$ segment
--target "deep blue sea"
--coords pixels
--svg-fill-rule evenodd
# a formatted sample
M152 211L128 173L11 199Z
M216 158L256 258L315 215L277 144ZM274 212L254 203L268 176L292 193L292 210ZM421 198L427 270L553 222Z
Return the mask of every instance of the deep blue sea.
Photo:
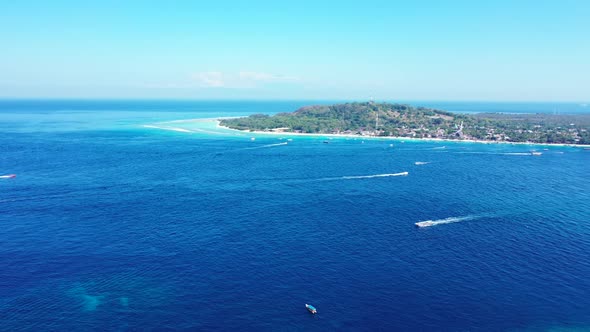
M211 121L197 119L290 111L311 102L215 101L54 101L0 100L0 175L16 174L16 178L0 178L0 331L502 331L590 330L590 151L572 147L287 136L253 135L219 128ZM455 111L554 112L555 104L523 104L448 103L439 107ZM439 224L419 229L414 223L431 220ZM319 310L315 316L305 311L306 302ZM578 114L587 106L569 105ZM408 176L386 176L407 171Z

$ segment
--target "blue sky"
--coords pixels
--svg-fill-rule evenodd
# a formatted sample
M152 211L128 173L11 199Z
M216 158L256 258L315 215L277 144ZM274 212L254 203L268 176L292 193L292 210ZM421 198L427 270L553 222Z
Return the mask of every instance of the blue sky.
M103 98L285 99L367 99L531 101L590 101L590 1L497 0L491 1L290 1L283 4L279 1L12 1L0 0L0 97Z

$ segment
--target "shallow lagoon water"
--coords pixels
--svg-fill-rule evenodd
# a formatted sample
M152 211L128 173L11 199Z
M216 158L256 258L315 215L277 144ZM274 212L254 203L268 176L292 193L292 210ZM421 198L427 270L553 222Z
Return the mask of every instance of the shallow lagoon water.
M262 108L271 114L292 106L279 104L227 106L223 111L207 111L208 105L197 105L195 111L168 104L164 113L148 102L146 112L97 109L75 110L58 116L55 109L2 109L0 120L0 168L3 174L17 173L16 179L0 179L0 316L0 330L270 330L443 330L456 331L541 330L590 327L590 255L590 152L577 148L418 141L392 141L336 138L323 145L323 138L266 136L230 132L205 121L190 122L191 133L147 127L170 121L238 115ZM450 217L462 220L420 229L413 224L425 220L442 221ZM319 313L311 317L303 304L312 303ZM524 155L532 149L543 151L541 156ZM376 176L402 172L408 176Z

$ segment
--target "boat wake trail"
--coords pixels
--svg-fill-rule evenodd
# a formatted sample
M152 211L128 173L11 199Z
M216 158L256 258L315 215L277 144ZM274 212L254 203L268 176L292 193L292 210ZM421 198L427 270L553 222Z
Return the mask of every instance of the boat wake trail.
M504 153L492 152L480 152L471 151L467 152L454 152L457 154L478 154L495 155L514 156L524 156L539 155L542 153L526 152L508 152Z
M317 180L319 181L342 180L362 179L366 179L384 177L406 176L410 173L406 172L400 172L402 173L381 174L370 175L354 176L347 176L337 177L323 178Z
M451 217L443 219L436 220L432 220L422 221L414 224L418 227L429 227L444 224L454 223L459 222L477 219L483 217L479 215L468 215L470 216L456 217Z
M424 162L418 161L413 164L418 165L425 165L431 163L429 162Z
M286 145L289 143L287 142L281 142L283 143L278 143L265 145L253 147L244 148L243 150L248 150L255 149L266 148L278 146Z
M383 177L402 176L406 176L410 173L406 172L400 172L402 173L383 174L370 175L362 176L344 176L340 178L342 179L363 179L370 178Z

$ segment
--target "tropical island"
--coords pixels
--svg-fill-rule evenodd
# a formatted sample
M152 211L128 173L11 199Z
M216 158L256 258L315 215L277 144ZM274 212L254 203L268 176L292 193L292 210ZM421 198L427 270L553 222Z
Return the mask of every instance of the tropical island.
M429 108L412 106L403 104L363 102L341 104L305 106L291 113L281 113L274 115L256 114L241 118L221 119L220 125L228 128L246 131L291 133L353 135L377 137L391 137L465 140L499 142L521 142L555 144L576 144L583 145L590 144L590 114L572 115L486 113L469 114L455 113Z

